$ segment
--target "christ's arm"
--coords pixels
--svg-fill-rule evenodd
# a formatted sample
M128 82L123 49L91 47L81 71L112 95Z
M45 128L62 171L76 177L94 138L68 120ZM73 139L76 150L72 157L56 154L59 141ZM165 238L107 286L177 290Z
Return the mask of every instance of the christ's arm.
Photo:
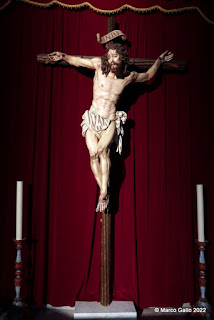
M97 64L101 61L101 59L97 57L91 59L78 57L78 56L67 55L67 54L56 51L57 52L55 52L48 54L48 56L50 63L56 62L62 60L63 60L72 65L76 67L85 67L91 69L95 69L97 68Z
M142 82L147 81L153 78L153 77L156 73L162 63L167 62L169 62L173 57L173 53L169 52L167 50L158 57L158 58L150 68L145 73L141 73L133 72L132 75L133 78L132 81L137 82Z

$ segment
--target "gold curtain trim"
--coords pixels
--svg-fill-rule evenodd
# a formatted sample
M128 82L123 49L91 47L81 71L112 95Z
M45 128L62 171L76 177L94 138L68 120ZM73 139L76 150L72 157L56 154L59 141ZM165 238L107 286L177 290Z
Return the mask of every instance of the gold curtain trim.
M96 12L102 14L115 14L125 10L128 10L140 13L146 13L155 11L159 11L166 14L175 13L183 13L193 11L198 12L203 19L207 22L212 25L214 25L214 21L210 20L202 11L199 7L195 6L190 6L181 8L173 9L168 9L168 10L163 8L158 5L156 5L146 8L139 8L132 6L128 4L123 5L118 8L110 10L105 10L97 8L92 5L88 2L84 2L80 4L72 5L66 4L62 2L57 0L53 0L47 3L42 3L30 0L15 0L26 3L43 8L47 8L57 4L58 5L65 8L70 9L76 9L87 8L91 9ZM7 1L1 8L0 6L0 11L6 8L12 1L12 0Z

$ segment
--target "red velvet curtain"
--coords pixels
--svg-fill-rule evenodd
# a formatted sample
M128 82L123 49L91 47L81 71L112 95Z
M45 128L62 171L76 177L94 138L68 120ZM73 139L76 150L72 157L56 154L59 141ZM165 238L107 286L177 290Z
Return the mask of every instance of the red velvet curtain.
M96 214L97 187L89 167L89 157L80 129L81 115L91 105L93 72L83 69L38 65L35 55L59 50L70 54L99 55L104 53L102 46L96 42L96 33L106 34L107 16L88 10L71 11L58 7L44 9L18 3L6 8L0 17L1 49L1 84L0 88L1 106L1 133L2 147L1 168L2 240L0 244L2 257L0 294L3 299L14 298L13 271L15 251L12 239L15 234L15 180L24 180L24 217L23 234L27 239L23 253L23 295L34 301L40 306L45 302L56 306L67 305L73 306L76 300L99 300L100 274L100 214ZM193 303L196 299L197 280L195 264L197 257L194 241L197 237L196 222L196 204L195 185L202 182L205 186L206 237L210 242L208 253L209 298L214 299L214 278L210 270L214 264L213 253L213 171L213 116L212 95L214 66L212 62L214 51L211 45L214 33L214 28L195 13L168 16L158 13L144 15L128 11L115 15L120 29L125 33L131 44L128 50L131 57L155 58L166 49L173 51L177 60L185 60L189 66L186 73L161 73L150 83L130 86L124 93L118 106L120 110L129 111L125 130L123 155L119 156L112 152L112 202L111 207L114 218L113 300L132 300L142 308L150 306L178 306L187 301Z

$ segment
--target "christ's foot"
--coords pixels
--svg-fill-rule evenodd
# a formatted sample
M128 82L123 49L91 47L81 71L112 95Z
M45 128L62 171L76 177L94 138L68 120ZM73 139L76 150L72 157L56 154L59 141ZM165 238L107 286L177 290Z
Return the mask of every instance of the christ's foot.
M96 211L96 212L100 212L98 211L102 212L108 207L109 201L109 197L107 194L106 196L100 195L97 206Z

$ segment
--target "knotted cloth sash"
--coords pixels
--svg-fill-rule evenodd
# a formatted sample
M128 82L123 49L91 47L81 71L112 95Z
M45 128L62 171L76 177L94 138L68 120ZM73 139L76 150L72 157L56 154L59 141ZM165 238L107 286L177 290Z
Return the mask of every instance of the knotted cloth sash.
M95 114L89 110L86 110L82 117L83 120L81 124L82 130L82 136L85 137L86 132L89 128L99 139L101 138L100 134L109 127L111 121L115 121L116 126L117 138L117 148L116 152L122 153L122 137L124 134L123 123L124 125L127 119L127 115L124 111L120 111L116 112L116 118L115 120L111 120L104 118L101 116L97 114Z
M124 130L123 126L125 123L127 119L127 113L123 111L117 111L116 114L116 121L115 119L117 133L117 137L118 139L117 144L117 148L116 152L119 152L120 156L122 152L122 138L124 135Z

